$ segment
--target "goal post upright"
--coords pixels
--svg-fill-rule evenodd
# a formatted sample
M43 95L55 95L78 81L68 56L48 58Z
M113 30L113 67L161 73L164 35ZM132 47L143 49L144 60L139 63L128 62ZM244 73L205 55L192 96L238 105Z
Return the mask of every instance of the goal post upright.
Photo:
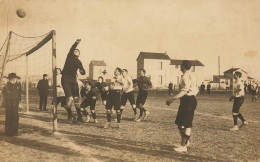
M57 76L56 71L56 31L54 30L52 30L52 70L53 86L53 104L52 102L53 108L53 132L56 132L58 128L57 123L58 125L57 118L57 103L56 105L57 101L57 79L56 74Z
M4 75L4 72L8 57L7 57L9 50L10 45L10 41L12 33L10 30L8 37L7 46L5 53L4 59L3 60L3 64L1 68L2 69L1 74L0 83L0 87L1 87Z
M26 112L29 112L29 83L28 68L28 55L26 55L26 69L25 73L26 77L25 75L26 83Z

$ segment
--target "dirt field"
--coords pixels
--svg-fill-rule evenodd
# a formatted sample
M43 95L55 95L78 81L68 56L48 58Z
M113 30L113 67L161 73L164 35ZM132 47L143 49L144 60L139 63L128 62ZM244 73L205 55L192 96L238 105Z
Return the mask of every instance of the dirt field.
M92 119L90 123L82 124L68 124L65 110L59 107L58 110L58 133L52 134L52 113L48 105L49 111L45 112L40 112L36 103L38 95L31 98L30 112L28 113L21 109L20 113L19 136L13 137L8 137L3 135L4 129L4 109L0 107L0 161L242 161L246 160L253 161L260 161L260 101L258 98L258 103L251 103L251 96L246 96L241 112L249 123L249 125L242 128L238 131L232 132L228 130L233 126L233 121L231 113L232 103L228 101L229 94L197 95L198 105L196 111L191 139L191 144L188 149L188 153L178 153L173 151L173 148L179 145L180 141L178 130L174 123L179 103L179 101L175 102L169 107L164 104L167 97L167 92L151 92L146 103L146 107L151 113L146 121L138 123L132 121L133 113L129 105L123 115L122 128L118 129L115 128L107 129L102 128L106 120L105 111L99 100L96 109L99 123L95 124Z

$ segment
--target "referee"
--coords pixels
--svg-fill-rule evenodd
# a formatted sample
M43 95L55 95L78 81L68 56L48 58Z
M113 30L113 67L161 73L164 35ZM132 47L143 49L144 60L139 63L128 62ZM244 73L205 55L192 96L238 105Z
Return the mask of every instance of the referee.
M182 139L181 142L181 146L177 148L174 149L175 151L180 152L187 152L187 146L191 133L192 124L195 110L197 105L196 95L198 92L198 88L196 84L196 80L190 70L191 66L190 62L186 60L184 60L183 62L182 60L181 70L183 74L181 78L180 85L181 88L179 93L176 95L172 97L170 96L167 101L166 103L168 106L175 100L180 99L180 104L176 118L175 123L178 127Z

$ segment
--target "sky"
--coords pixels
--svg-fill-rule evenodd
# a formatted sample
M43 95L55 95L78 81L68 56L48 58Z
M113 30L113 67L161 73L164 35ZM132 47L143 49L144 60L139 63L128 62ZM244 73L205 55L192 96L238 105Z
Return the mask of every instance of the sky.
M260 81L260 0L149 0L43 0L0 0L0 45L4 43L9 31L13 31L21 35L28 36L36 36L44 34L52 30L56 30L57 36L57 65L63 68L66 56L71 46L77 38L81 38L82 40L78 47L81 52L80 58L85 68L88 72L88 67L91 60L104 60L107 64L108 71L112 72L117 66L128 69L130 74L135 75L137 66L136 59L141 51L146 52L165 52L173 59L196 59L202 62L205 66L204 68L206 79L212 79L212 75L218 74L218 56L220 56L221 73L232 67L236 67L244 69L253 77ZM24 9L27 14L25 18L20 18L15 14L18 8Z

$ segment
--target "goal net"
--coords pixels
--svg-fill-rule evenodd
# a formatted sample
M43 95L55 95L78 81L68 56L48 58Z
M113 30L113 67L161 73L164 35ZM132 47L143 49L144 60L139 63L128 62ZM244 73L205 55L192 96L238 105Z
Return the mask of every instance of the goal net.
M37 84L39 80L43 78L43 74L47 74L49 82L49 96L53 96L50 99L56 103L56 86L52 86L56 84L56 71L55 73L56 65L56 35L54 30L40 36L23 36L11 31L2 46L0 50L0 88L1 90L8 80L7 77L9 73L14 73L21 78L20 81L22 85L22 100L21 102L25 110L28 111L35 108L39 108L39 100L37 88Z

